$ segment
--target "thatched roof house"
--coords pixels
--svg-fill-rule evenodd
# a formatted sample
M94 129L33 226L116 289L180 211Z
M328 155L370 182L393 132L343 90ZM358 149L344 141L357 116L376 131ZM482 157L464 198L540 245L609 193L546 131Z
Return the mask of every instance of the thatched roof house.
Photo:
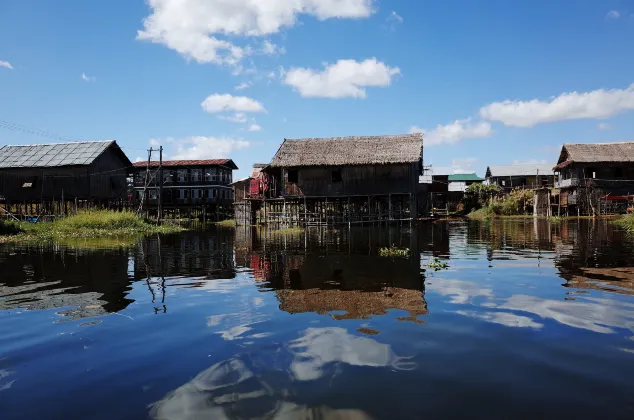
M563 144L555 170L561 169L574 163L619 163L630 162L634 163L634 142L620 142L616 143L575 144Z
M294 139L285 139L269 165L273 167L328 166L355 165L374 165L418 162L422 157L423 137L421 133L416 134L371 136Z

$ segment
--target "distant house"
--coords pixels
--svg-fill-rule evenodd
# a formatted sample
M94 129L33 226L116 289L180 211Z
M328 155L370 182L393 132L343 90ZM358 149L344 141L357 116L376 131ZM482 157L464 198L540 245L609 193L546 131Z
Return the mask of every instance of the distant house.
M162 199L163 207L167 209L203 207L210 213L215 213L219 206L230 208L233 198L233 190L231 186L233 179L232 171L238 169L234 162L230 159L213 159L209 160L176 160L163 162L163 194ZM133 182L135 194L135 200L139 201L143 198L146 205L150 207L157 207L160 187L159 162L153 160L149 165L145 162L138 162L134 164Z
M564 144L554 170L558 175L559 179L556 185L560 190L560 204L564 214L597 214L601 212L616 213L625 212L629 201L634 200L634 142L625 142L621 143Z
M5 205L53 202L80 200L87 201L97 205L105 205L113 200L125 200L127 191L127 177L132 164L114 140L105 141L6 146L0 147L0 195L4 197Z
M271 219L297 222L338 223L356 221L409 219L417 216L416 202L419 176L422 170L422 134L296 139L285 139L269 165L261 171L266 175L263 200L272 200L271 207L279 207L268 213Z
M481 183L485 180L479 177L474 173L467 173L463 174L453 174L448 176L448 192L460 192L464 193L467 187L475 183Z
M554 186L555 176L553 172L552 165L544 164L519 164L516 165L488 166L486 171L485 182L492 185L498 185L503 191L507 192L515 188L526 188L531 189L551 186Z

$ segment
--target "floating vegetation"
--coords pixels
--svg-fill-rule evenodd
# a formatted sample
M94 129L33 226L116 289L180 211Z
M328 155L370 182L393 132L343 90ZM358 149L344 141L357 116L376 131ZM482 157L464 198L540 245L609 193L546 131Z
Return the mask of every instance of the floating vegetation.
M217 222L214 222L214 224L218 226L229 227L236 227L237 225L237 224L236 220L232 219L228 219L230 220L225 220Z
M392 246L393 247L386 248L388 247L381 248L379 251L379 255L383 257L409 257L410 253L410 252L409 248L400 248Z
M449 268L449 264L437 258L434 258L434 260L430 261L427 266L432 269L436 271Z
M272 230L271 233L273 235L280 235L285 234L283 235L301 234L305 232L305 229L300 227L288 227L290 228L285 228L277 230Z
M630 233L634 233L634 214L629 214L627 215L622 217L618 219L613 221L613 223L625 229Z
M159 225L149 222L129 211L120 212L104 210L83 211L75 215L49 222L34 223L24 222L3 222L2 225L7 227L0 228L0 242L62 241L72 239L119 238L132 238L146 234L179 232L185 229L181 227L167 224ZM134 243L134 240L118 241L119 244Z

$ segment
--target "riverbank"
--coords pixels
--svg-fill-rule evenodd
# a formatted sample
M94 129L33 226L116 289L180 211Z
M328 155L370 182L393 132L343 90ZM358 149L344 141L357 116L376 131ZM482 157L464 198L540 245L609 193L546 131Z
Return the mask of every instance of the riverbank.
M132 237L147 234L162 233L173 233L183 231L182 227L168 224L158 225L147 221L139 217L134 212L118 212L101 210L83 212L52 222L33 223L12 221L0 221L0 243L61 240L70 239L86 239Z

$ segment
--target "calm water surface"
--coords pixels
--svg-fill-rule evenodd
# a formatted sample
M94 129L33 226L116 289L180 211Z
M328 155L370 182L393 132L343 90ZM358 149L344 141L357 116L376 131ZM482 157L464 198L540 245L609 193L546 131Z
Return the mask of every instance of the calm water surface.
M144 238L134 249L79 249L75 247L28 247L4 246L0 248L0 418L5 419L254 419L545 418L634 418L634 241L606 222L584 221L559 224L529 220L487 224L452 222L416 226L315 230L296 236L281 236L254 229L196 231L179 235ZM411 249L411 258L379 258L378 249L391 244ZM427 265L437 257L450 267L436 271Z

